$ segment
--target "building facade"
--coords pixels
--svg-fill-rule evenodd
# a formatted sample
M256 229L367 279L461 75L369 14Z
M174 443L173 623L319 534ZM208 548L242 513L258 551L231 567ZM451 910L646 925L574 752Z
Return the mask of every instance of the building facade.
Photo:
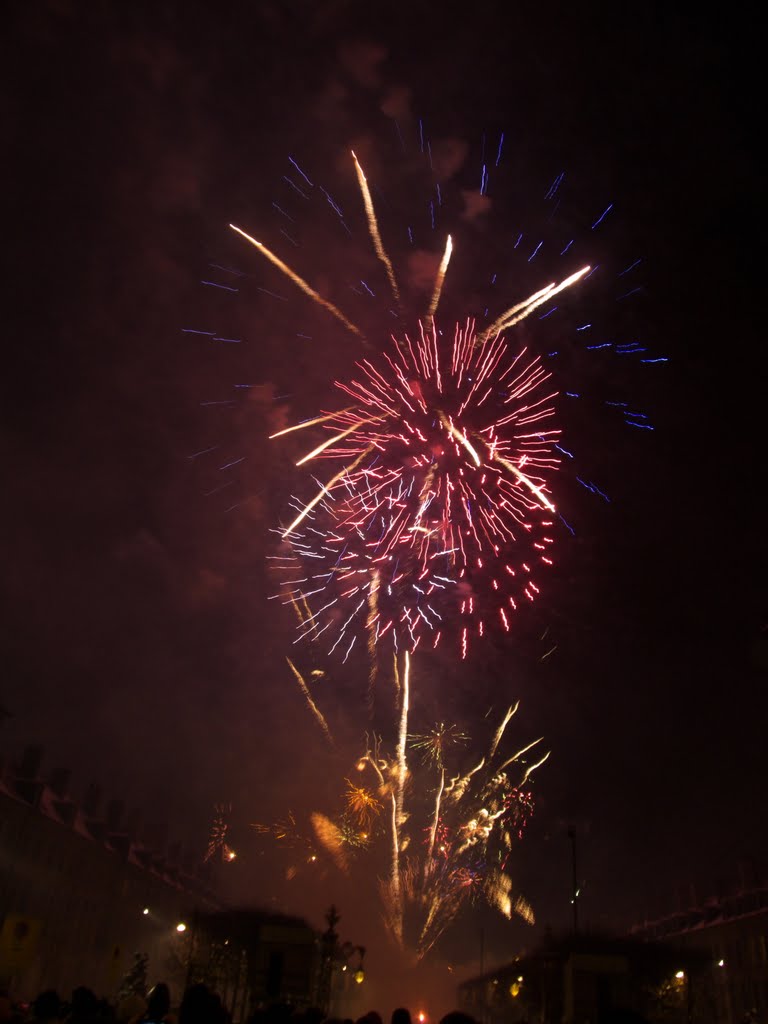
M70 799L65 776L47 783L40 778L42 750L28 747L18 765L5 768L0 775L0 988L10 989L18 998L32 998L43 988L53 987L66 996L79 984L92 988L98 995L113 998L135 950L148 953L148 981L167 980L178 993L184 982L188 923L195 911L216 909L216 902L204 875L181 863L180 850L153 850L125 831L122 805L115 800L102 810L98 793L92 787L82 805Z
M738 1024L749 1021L765 1021L768 1017L768 888L760 884L705 901L701 906L693 906L657 920L646 922L632 929L634 935L655 941L672 942L681 948L703 951L714 966L713 998L715 1002L717 1019L725 1024Z

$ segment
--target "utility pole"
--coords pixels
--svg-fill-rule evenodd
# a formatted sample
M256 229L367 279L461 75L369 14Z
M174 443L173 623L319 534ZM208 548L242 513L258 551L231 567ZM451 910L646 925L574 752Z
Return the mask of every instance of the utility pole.
M572 880L572 896L571 901L573 909L573 931L574 935L578 934L579 927L578 916L578 901L580 893L579 889L577 871L576 836L575 828L569 827L568 832L568 836L571 842Z

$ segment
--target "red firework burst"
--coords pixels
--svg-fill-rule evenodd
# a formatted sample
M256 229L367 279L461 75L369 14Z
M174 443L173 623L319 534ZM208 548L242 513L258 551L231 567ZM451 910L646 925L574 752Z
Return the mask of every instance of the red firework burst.
M281 534L289 549L273 560L283 576L283 591L301 611L302 635L313 638L335 626L333 645L349 652L363 626L373 643L390 634L413 652L426 633L435 647L447 626L457 636L464 655L471 635L481 635L493 623L508 631L513 610L539 593L538 570L551 564L553 513L550 482L560 462L554 449L560 432L554 425L554 392L541 358L522 348L513 353L501 334L476 336L472 322L454 330L452 343L446 343L434 324L413 340L405 334L377 359L359 360L360 379L335 383L355 404L317 419L332 435L301 460L340 459L344 466ZM310 597L320 606L314 612L307 610Z

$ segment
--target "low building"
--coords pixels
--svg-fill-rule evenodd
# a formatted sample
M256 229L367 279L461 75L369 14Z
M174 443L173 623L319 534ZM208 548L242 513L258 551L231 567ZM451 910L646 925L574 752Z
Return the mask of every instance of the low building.
M714 966L713 998L715 1003L717 1020L725 1024L733 1024L753 1020L765 1020L768 1015L768 887L758 884L751 888L742 887L733 893L726 893L653 921L647 921L633 929L633 936L653 941L673 943L680 948L703 952Z
M212 911L218 906L205 874L182 862L180 847L164 849L142 843L125 829L123 804L115 800L102 809L99 793L93 786L81 803L70 798L66 772L45 781L40 776L42 749L29 746L18 764L0 771L0 984L21 998L32 998L42 988L54 988L67 996L75 986L85 984L101 996L113 998L136 950L149 954L149 980L167 980L179 995L184 982L187 938L184 930L195 911Z
M582 933L558 938L550 936L536 950L500 968L464 982L457 991L460 1008L484 1024L511 1024L534 1021L538 1024L609 1024L613 1022L649 1021L682 1024L695 1020L713 1024L710 994L711 964L706 954L645 941Z

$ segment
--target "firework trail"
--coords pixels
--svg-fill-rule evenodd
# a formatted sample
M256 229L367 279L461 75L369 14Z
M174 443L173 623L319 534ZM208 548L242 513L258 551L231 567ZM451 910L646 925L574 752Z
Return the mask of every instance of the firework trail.
M510 708L502 717L483 755L464 770L453 768L454 754L470 740L456 725L438 723L426 733L408 734L412 666L405 652L400 670L400 697L393 754L388 755L381 739L373 736L355 762L357 781L346 777L336 813L314 812L310 815L309 842L293 816L272 826L257 826L257 831L288 847L293 862L297 846L308 861L307 850L323 851L337 869L349 874L360 872L360 885L377 880L386 926L397 946L421 960L468 901L483 899L508 917L517 914L531 922L533 910L514 888L509 871L510 852L522 837L533 810L530 776L547 760L548 753L531 756L542 741L537 739L508 756L501 753L507 728L518 706ZM407 749L422 752L420 762L409 764Z
M236 858L236 852L227 844L227 837L229 829L229 818L232 809L231 805L216 804L214 808L214 815L210 828L206 851L203 859L206 863L218 857L221 861L230 862Z
M287 662L297 681L309 708L324 734L330 746L333 747L334 743L332 735L326 720L314 701L303 677L291 660L286 657Z

